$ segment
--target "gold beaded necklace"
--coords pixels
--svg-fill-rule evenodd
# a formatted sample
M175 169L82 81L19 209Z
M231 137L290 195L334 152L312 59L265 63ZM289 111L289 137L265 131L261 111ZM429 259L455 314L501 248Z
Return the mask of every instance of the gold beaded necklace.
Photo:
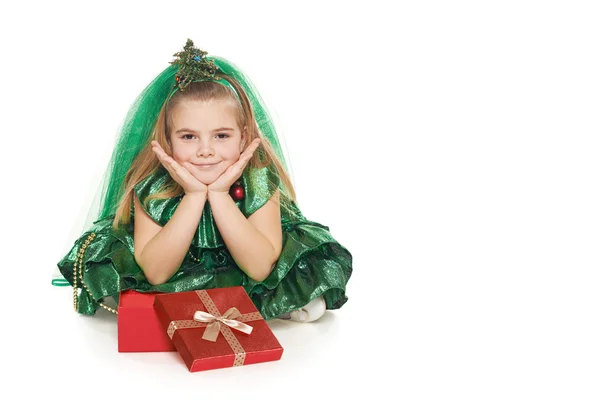
M73 275L73 300L74 310L77 311L78 307L78 296L77 276L79 276L79 280L81 284L82 288L86 290L90 296L92 296L83 279L83 260L85 252L87 248L91 242L95 238L96 234L92 232L81 247L76 257L76 260L74 264ZM99 305L108 311L118 315L118 311L100 302ZM201 260L195 257L190 251L188 251L189 255L195 262L199 262Z
M92 296L83 279L83 260L85 252L88 246L95 237L96 235L93 231L87 238L85 242L81 247L76 257L76 260L74 264L73 275L73 299L74 309L76 312L78 308L77 275L79 275L79 280L83 288L87 291L90 296ZM100 302L99 305L108 311L118 315L118 311Z
M191 252L192 251L188 250L188 253L194 262L199 263L200 261L200 259L195 257Z

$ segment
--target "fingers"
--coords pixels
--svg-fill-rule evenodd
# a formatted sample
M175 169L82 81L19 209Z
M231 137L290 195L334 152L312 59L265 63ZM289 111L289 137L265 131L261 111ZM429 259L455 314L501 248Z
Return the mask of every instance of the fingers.
M232 165L229 169L236 171L243 171L247 164L250 160L260 144L260 139L256 138L241 154L237 162Z
M261 139L257 138L253 140L253 141L244 151L240 156L240 158L237 162L242 162L244 167L249 161L252 157L255 151L256 151L260 144L260 140Z
M171 162L172 162L176 161L171 157L167 155L158 142L154 141L152 141L152 149L161 163L167 170L171 171L173 170Z
M255 138L252 142L244 151L240 156L240 160L244 158L247 158L247 160L251 160L250 159L260 144L260 138Z
M230 179L234 181L239 178L239 177L250 160L258 147L260 143L260 138L256 138L242 153L238 161L233 164L228 168L224 174L230 177Z
M198 180L200 180L200 177L198 176L198 172L196 168L195 169L192 163L185 161L182 165L192 176Z
M168 170L170 174L181 186L186 178L187 173L189 177L189 171L181 166L178 162L174 160L171 156L167 155L158 142L154 141L152 143L152 150L154 151L162 165Z

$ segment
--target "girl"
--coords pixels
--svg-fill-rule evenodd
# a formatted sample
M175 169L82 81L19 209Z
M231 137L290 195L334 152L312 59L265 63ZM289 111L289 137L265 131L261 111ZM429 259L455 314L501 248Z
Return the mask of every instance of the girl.
M188 39L183 51L175 54L176 58L140 95L128 113L105 177L100 214L93 226L78 239L70 251L58 264L59 271L74 288L74 307L80 313L93 315L99 306L114 312L105 302L110 296L118 301L119 292L130 289L142 292L173 292L242 285L266 320L277 317L306 322L319 318L328 309L337 309L347 301L345 288L352 271L352 255L331 236L327 227L306 219L298 208L273 124L252 84L236 67L222 58L208 57Z

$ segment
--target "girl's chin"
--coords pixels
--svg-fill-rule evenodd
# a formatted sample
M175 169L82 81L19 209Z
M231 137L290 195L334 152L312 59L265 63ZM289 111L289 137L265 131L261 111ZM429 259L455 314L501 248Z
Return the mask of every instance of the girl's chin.
M205 176L207 177L199 177L201 178L197 180L206 185L209 185L213 183L217 180L217 176L213 177Z
M209 185L213 183L217 180L220 175L220 174L213 172L203 171L202 173L198 174L197 179L202 183L206 185Z

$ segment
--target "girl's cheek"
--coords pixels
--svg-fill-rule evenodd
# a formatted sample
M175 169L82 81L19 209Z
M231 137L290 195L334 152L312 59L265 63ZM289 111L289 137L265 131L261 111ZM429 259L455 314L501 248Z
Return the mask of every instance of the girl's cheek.
M176 151L174 151L173 154L173 159L179 163L181 163L183 161L180 153Z

